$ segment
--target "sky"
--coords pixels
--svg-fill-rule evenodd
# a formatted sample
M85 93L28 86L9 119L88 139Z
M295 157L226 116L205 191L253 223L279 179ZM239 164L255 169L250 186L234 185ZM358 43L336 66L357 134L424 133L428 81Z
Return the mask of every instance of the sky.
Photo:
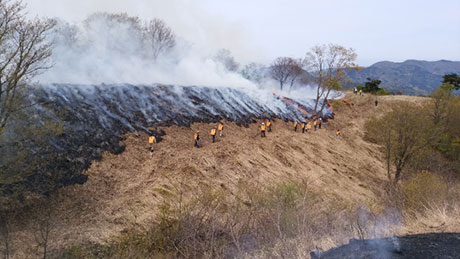
M460 61L460 0L378 0L287 0L283 1L275 0L124 0L23 0L27 5L28 16L59 18L72 23L80 23L90 14L96 12L124 12L146 19L161 18L181 37L197 47L210 52L223 48L230 49L238 61L245 63L253 61L267 63L279 56L303 57L315 45L332 43L355 49L358 55L357 63L364 67L383 60L400 62L408 59L437 60L443 59Z

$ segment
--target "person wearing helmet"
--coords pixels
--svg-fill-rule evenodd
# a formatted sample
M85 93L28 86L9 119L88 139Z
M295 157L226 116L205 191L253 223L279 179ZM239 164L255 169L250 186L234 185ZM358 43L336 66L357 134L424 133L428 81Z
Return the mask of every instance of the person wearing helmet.
M297 125L298 125L297 121L294 121L293 124L295 133L297 130Z

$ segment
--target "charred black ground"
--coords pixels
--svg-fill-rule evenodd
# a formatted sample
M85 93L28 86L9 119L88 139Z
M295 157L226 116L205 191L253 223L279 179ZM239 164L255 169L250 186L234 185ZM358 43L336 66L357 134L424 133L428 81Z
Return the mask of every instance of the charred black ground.
M410 259L433 258L460 258L460 233L435 233L431 234L423 234L389 238L368 240L350 240L349 244L333 249L321 254L314 252L311 253L312 259L322 258L327 259L348 259L357 258L380 259L403 259L401 258Z
M228 88L188 87L155 85L101 85L97 86L87 85L62 85L35 86L32 98L37 102L47 104L36 108L50 112L52 116L64 121L64 133L53 140L53 145L58 154L52 170L58 170L65 169L69 173L69 177L64 177L66 185L86 182L86 176L79 174L90 166L91 161L100 159L102 152L109 151L117 154L124 151L121 141L124 134L135 131L142 131L155 136L160 142L164 132L154 128L162 126L176 125L189 127L194 122L213 123L221 120L232 121L240 125L247 125L259 118L278 118L284 120L301 120L312 115L312 101L305 98L296 100L278 96L262 91L249 92ZM332 112L326 108L323 117L332 117Z

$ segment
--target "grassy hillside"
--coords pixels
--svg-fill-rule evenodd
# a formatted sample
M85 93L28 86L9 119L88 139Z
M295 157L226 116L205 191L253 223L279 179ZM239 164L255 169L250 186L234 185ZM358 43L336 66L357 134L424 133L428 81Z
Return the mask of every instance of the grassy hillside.
M154 146L153 156L149 153L148 136L143 133L128 134L125 139L126 151L118 155L104 153L102 161L95 161L87 172L88 180L85 184L67 187L50 199L55 206L51 212L53 222L49 242L51 251L62 257L63 248L71 258L113 257L126 256L135 258L150 257L153 247L142 245L163 239L162 224L173 227L180 222L201 215L201 222L207 226L197 227L197 232L213 224L211 239L207 239L208 231L193 237L194 242L211 244L216 250L204 257L235 256L246 256L263 258L280 256L303 257L316 247L325 250L344 243L350 238L413 232L458 230L459 222L438 211L432 210L433 215L409 215L416 219L407 224L405 215L386 211L386 171L381 147L364 140L364 124L370 117L379 116L390 110L395 102L421 103L428 99L420 97L398 96L379 96L379 107L374 106L374 97L369 95L359 96L348 94L345 100L334 101L335 119L324 124L321 130L305 134L294 132L291 123L275 120L272 132L268 132L266 138L261 138L258 131L259 121L243 128L232 123L225 123L225 136L212 143L208 134L212 124L196 123L189 128L175 126L162 128L166 133L162 141ZM15 234L14 248L18 257L39 253L33 242L34 234L26 227ZM196 251L173 249L158 256L203 257ZM193 148L193 132L200 130L202 137L202 149ZM247 222L238 229L240 235L235 242L234 232L237 225ZM445 217L445 221L440 223L429 221ZM309 223L298 222L302 214ZM342 137L334 136L337 129L341 129ZM213 239L228 243L216 245ZM391 215L397 222L387 219Z

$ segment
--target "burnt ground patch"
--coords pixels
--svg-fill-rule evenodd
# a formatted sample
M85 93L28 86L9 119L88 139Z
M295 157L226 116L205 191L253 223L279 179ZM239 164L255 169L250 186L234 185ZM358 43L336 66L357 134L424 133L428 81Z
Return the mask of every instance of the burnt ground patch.
M262 98L263 90L256 94L230 88L189 87L157 85L83 85L55 84L34 87L31 96L33 102L47 104L42 106L38 105L34 108L47 113L48 117L54 118L64 124L64 133L51 141L53 149L49 151L55 154L53 164L45 170L56 171L63 176L63 185L81 184L87 181L87 177L82 174L90 166L92 161L101 159L103 151L107 151L118 154L124 151L123 136L129 132L140 131L155 136L157 140L161 141L165 131L155 130L156 127L176 125L189 127L194 122L214 123L221 120L232 121L239 125L246 126L257 119L266 118L278 118L284 120L302 120L306 117L305 113L312 114L310 99L290 99L288 103L283 101L277 96L267 93ZM325 114L325 118L332 116L332 112L328 109Z
M358 240L354 239L350 240L349 244L333 249L323 253L313 252L311 254L312 259L322 258L327 259L334 259L339 258L348 259L357 258L380 259L402 259L437 258L441 259L460 258L460 233L431 233L429 234L422 234L388 238L365 240Z

